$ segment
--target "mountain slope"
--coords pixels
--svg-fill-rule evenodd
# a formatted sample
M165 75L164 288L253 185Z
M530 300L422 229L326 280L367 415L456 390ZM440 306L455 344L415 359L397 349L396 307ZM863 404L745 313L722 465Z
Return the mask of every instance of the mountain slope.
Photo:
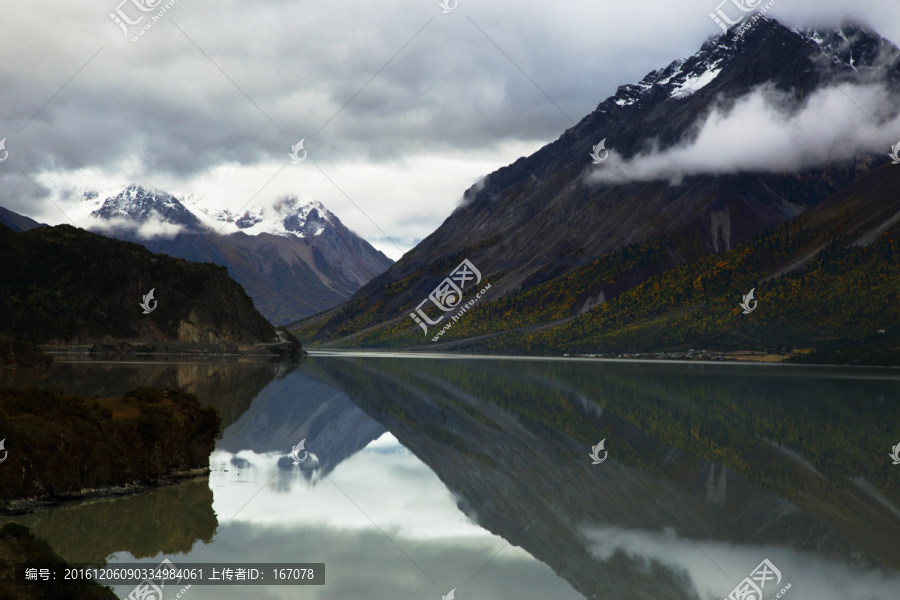
M65 344L126 341L147 342L175 342L195 344L277 344L281 338L276 331L255 309L252 301L238 284L229 277L224 268L155 254L136 244L111 239L65 225L17 233L0 226L0 300L0 331L39 343L55 342Z
M725 253L706 255L683 236L664 236L612 252L572 272L508 294L466 314L464 327L449 329L433 347L444 350L544 354L649 352L704 347L724 350L805 347L838 350L856 346L857 350L837 362L860 362L868 364L900 364L900 264L900 197L894 192L900 184L900 169L884 164L788 223L767 231ZM433 343L418 329L412 332L404 321L399 320L357 332L355 321L329 331L339 346L419 346ZM748 316L741 314L738 302L752 288L760 309ZM674 264L674 255L688 259L685 264Z
M555 327L497 336L470 344L484 350L516 351L519 347L542 353L613 353L655 350L683 350L693 346L720 349L814 347L821 349L855 347L858 351L847 361L868 364L900 364L900 249L900 197L892 193L900 183L900 171L887 164L788 224L769 231L732 250L665 271L586 314ZM756 310L745 316L738 304L748 291L755 288ZM483 328L492 315L487 312L472 315L472 329Z
M319 202L286 198L268 207L254 206L237 213L217 208L208 200L192 198L181 200L166 192L150 190L133 184L123 189L101 194L95 190L85 191L80 223L86 223L89 229L120 239L137 242L153 251L198 262L211 262L228 267L230 275L244 287L264 316L276 323L288 322L329 308L347 299L364 284L390 266L390 260L350 230Z
M39 227L46 226L30 218L19 214L0 206L0 224L13 231L25 231Z
M457 335L473 336L472 315L499 306L507 296L527 294L547 282L557 281L549 297L532 297L526 315L512 309L486 327L489 334L573 317L675 266L735 248L765 230L791 220L884 162L883 158L861 154L850 160L783 174L764 172L686 176L679 182L634 179L622 172L600 184L589 185L586 180L617 161L593 168L589 156L593 145L603 139L625 161L656 147L660 151L690 142L712 110L726 110L761 85L777 90L793 100L788 108L795 111L824 86L877 80L897 91L900 87L900 50L876 34L851 25L834 32L796 31L764 17L739 40L732 32L708 40L697 54L649 74L641 83L622 87L582 121L536 153L499 170L466 192L465 201L437 230L384 274L363 287L349 303L292 327L311 343L388 346L430 343L409 315L463 258L471 260L492 287ZM593 283L561 285L563 276L573 278L598 264ZM545 310L534 323L529 317L572 296L576 302L559 311ZM426 313L434 320L443 313L432 307ZM632 248L623 254L610 255L623 248Z

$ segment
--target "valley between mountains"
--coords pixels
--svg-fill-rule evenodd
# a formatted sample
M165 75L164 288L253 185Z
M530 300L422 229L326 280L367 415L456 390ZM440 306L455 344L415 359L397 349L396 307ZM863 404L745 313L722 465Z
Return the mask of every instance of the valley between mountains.
M806 598L895 598L900 560L900 183L900 30L894 21L844 21L825 26L831 7L789 8L805 20L775 21L761 0L732 0L740 22L725 31L726 1L696 27L684 6L588 7L435 2L405 45L383 51L407 25L391 3L335 10L334 4L221 6L216 20L184 2L127 53L107 42L42 108L8 92L4 115L35 115L0 139L0 355L0 515L0 600L244 599L252 583L257 597L597 600L748 598ZM160 574L68 587L19 568L154 567L165 562L201 573L150 591ZM55 86L43 71L0 66L14 93L22 72L33 89ZM105 35L129 32L134 1L116 8ZM557 50L584 27L597 31L571 55ZM684 362L680 359L802 363L771 366ZM657 34L629 27L638 11ZM272 578L250 580L248 566Z
M887 133L900 118L896 105L883 101L900 93L900 48L871 29L850 23L833 29L795 29L763 16L740 36L734 30L709 38L695 54L651 72L638 83L624 85L571 128L533 154L492 172L463 193L463 201L437 229L394 263L316 200L292 196L234 211L218 208L214 198L175 195L134 184L112 190L78 189L76 221L93 234L139 244L153 253L224 267L266 321L287 327L307 347L426 350L539 355L680 353L697 348L720 351L803 351L792 360L881 364L900 363L900 236L900 167L886 155L892 144ZM692 150L708 142L710 126L752 114L773 137L781 127L797 129L818 117L820 107L839 101L862 112L853 95L873 114L858 114L872 129L830 149L805 148L800 139L791 162L774 164L765 156L740 154L741 139L729 139L721 163L700 167L692 162ZM68 315L76 304L57 301L80 276L58 272L58 284L28 282L29 274L10 272L5 302L15 321L0 328L18 336L40 331L29 339L34 343L141 340L151 331L146 326L59 326L33 325L36 315ZM0 221L11 230L4 239L60 244L57 251L76 255L96 241L66 228L42 228L32 219L4 209ZM116 295L138 317L137 299L159 283L144 275ZM71 319L86 324L89 314L109 314L100 299ZM752 291L756 309L742 312L740 300ZM230 339L228 335L203 333L202 341ZM868 140L878 138L885 152L875 152Z

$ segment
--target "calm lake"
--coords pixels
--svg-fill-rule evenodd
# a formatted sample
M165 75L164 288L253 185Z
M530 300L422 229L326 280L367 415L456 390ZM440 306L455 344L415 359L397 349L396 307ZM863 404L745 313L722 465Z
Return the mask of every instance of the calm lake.
M114 396L139 386L184 387L221 411L223 432L210 459L211 475L134 496L74 503L13 519L29 526L69 562L215 562L326 563L325 586L192 586L182 599L439 600L453 589L456 600L681 599L720 600L730 597L743 600L894 600L900 596L900 471L889 455L900 439L900 370L715 364L349 354L316 354L299 366L245 362L61 362L47 373L3 375L15 385L37 385L85 395ZM308 456L297 465L288 454L303 439ZM125 598L134 586L119 586L116 594ZM167 600L182 588L166 586ZM591 448L605 439L595 461Z

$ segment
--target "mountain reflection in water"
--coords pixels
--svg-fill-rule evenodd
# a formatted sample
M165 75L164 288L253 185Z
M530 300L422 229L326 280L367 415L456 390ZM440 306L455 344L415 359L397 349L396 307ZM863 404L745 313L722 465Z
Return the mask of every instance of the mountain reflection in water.
M173 561L326 562L326 586L253 588L267 598L439 598L455 587L457 599L529 598L722 599L766 557L781 571L782 582L765 586L765 599L791 583L784 599L893 599L899 589L900 479L887 454L900 439L900 374L887 370L535 360L431 359L315 356L294 369L280 371L269 365L204 365L201 376L176 375L156 365L138 366L129 380L191 381L200 397L232 415L212 457L208 485L194 482L139 496L85 503L21 517L70 561L116 553L110 561L131 561L131 554L158 563L163 552ZM100 388L124 379L117 366L65 365ZM244 598L251 590L245 587L193 586L191 598ZM602 439L610 455L601 465L591 465L590 448ZM296 466L287 453L304 438L309 456ZM87 529L84 549L74 542Z

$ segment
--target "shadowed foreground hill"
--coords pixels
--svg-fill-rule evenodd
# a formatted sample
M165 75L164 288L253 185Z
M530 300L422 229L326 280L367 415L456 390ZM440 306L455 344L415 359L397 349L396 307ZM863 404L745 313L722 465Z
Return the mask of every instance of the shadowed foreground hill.
M110 239L65 225L15 232L0 226L0 254L5 258L0 265L0 331L38 343L73 344L123 342L232 345L245 344L288 344L255 308L251 299L238 284L229 277L225 268L209 264L200 264L152 253L138 244ZM140 303L152 289L154 293L147 306L154 309L146 315Z
M34 388L23 391L0 387L0 431L4 432L6 459L0 467L0 511L21 512L42 503L95 495L114 486L122 494L140 485L153 484L168 476L193 475L208 469L208 459L219 431L220 420L213 408L201 406L194 395L178 391L158 391L139 389L120 398L102 398L95 401Z

